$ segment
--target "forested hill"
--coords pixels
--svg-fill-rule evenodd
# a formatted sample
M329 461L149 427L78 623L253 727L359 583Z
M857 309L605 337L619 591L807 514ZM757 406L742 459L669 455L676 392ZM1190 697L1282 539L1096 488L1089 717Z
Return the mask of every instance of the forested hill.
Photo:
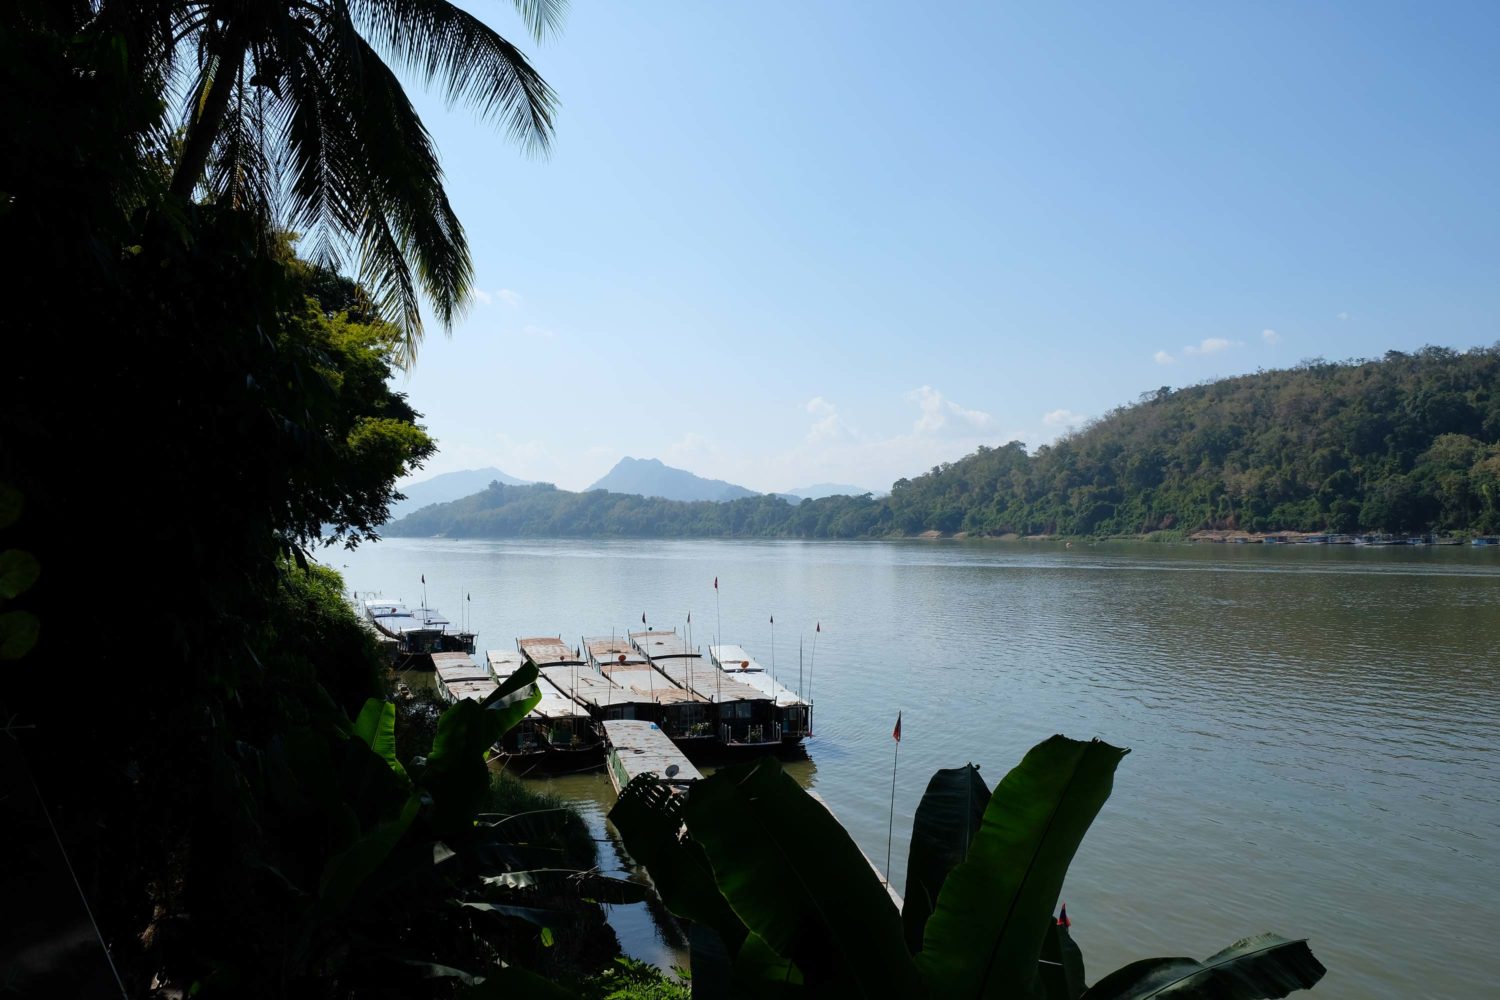
M602 493L574 494L548 486L492 487L484 493L413 514L385 529L391 535L618 537L882 537L923 533L1111 535L1171 529L1500 532L1500 350L1499 346L1460 353L1433 346L1411 355L1392 351L1379 361L1317 362L1175 390L1163 388L1107 415L1082 431L1029 454L1019 442L987 449L895 485L888 497L830 497L794 505L768 495L723 503L687 503Z

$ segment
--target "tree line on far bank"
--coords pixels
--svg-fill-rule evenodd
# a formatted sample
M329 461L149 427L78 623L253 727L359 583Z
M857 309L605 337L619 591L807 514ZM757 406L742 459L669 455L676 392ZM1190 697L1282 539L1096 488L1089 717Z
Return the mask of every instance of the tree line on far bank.
M1431 345L1411 354L1391 350L1381 360L1319 361L1177 389L1162 387L1057 441L1029 452L1020 441L989 448L894 484L886 498L837 496L791 504L770 495L725 502L686 502L602 492L574 493L546 484L519 487L494 484L484 493L424 509L384 528L387 535L479 537L730 537L873 538L938 533L1109 536L1206 529L1277 531L1500 533L1500 353L1499 345L1460 352Z

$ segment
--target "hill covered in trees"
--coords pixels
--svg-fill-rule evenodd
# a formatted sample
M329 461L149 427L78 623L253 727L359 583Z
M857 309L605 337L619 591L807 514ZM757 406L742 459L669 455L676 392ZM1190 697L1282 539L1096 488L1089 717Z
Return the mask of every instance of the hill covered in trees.
M605 493L573 494L545 484L526 487L493 486L483 493L416 513L386 528L388 535L480 537L771 537L828 538L888 537L923 533L1113 535L1169 530L1226 529L1500 533L1500 349L1499 345L1461 353L1441 347L1340 364L1319 361L1174 390L1166 386L1031 454L1020 441L987 449L894 484L887 498L834 496L793 505L770 495L719 503L688 503Z

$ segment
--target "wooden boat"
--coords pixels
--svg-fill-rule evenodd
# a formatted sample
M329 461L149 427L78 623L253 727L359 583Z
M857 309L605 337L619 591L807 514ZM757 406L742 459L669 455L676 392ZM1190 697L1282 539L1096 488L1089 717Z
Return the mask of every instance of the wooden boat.
M604 722L608 745L607 758L607 772L617 795L633 780L644 775L680 794L685 794L702 776L674 742L654 723L644 720L620 720Z
M780 683L739 645L710 645L708 649L710 665L739 683L753 688L771 699L774 720L778 726L783 746L796 746L811 733L811 704Z
M682 686L673 683L653 668L649 659L627 638L596 639L585 641L591 663L621 691L620 701L608 703L604 711L604 719L630 719L653 722L670 738L689 751L697 751L712 747L716 740L713 707L708 699Z
M534 711L519 723L496 744L495 751L508 763L533 766L541 764L547 755L548 746L544 733L546 719ZM486 650L486 661L497 685L503 684L517 670L524 665L525 659L519 652L504 650Z
M408 609L402 602L383 599L370 599L363 602L364 613L380 633L396 641L398 652L404 654L427 654L439 652L455 652L474 653L476 634L454 629L451 622L435 609L429 608Z
M604 739L589 713L569 692L576 690L577 684L573 677L580 669L587 669L577 650L572 649L558 637L517 638L517 647L522 656L537 667L542 698L529 717L546 749L547 765L572 770L584 769L603 763Z
M744 684L704 660L695 650L689 649L675 631L631 632L629 638L638 651L647 657L656 671L675 685L708 701L713 706L713 749L728 753L763 752L781 747L782 731L773 699L750 685Z
M481 702L498 688L498 682L487 664L480 665L466 652L441 652L432 654L439 696L451 704L466 698Z

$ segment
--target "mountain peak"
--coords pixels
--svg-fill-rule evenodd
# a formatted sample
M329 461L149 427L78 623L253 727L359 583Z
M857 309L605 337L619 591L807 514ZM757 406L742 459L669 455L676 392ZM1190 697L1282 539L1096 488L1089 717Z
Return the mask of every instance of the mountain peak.
M689 501L707 500L724 501L759 495L756 491L724 481L704 478L687 471L669 466L655 458L636 458L626 455L606 475L587 488L586 491L604 490L610 492Z

